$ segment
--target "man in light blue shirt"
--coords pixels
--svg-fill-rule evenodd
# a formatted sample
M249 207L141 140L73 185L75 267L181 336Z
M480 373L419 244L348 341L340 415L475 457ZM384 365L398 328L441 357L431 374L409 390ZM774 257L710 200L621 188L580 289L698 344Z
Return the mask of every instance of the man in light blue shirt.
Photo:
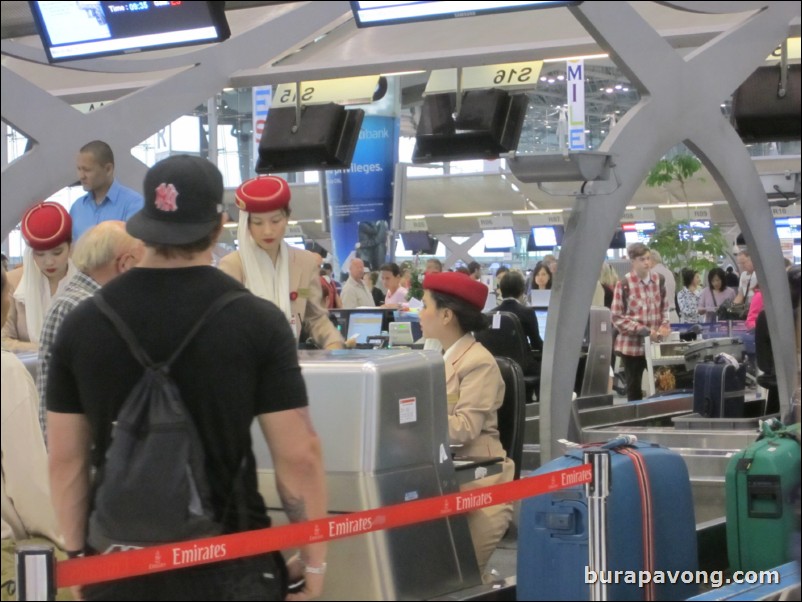
M80 182L87 193L75 201L70 211L73 223L73 241L77 241L83 232L102 221L117 220L127 221L131 216L142 209L144 203L142 194L122 185L114 179L114 155L108 144L98 139L84 145L80 150L77 160L77 169Z

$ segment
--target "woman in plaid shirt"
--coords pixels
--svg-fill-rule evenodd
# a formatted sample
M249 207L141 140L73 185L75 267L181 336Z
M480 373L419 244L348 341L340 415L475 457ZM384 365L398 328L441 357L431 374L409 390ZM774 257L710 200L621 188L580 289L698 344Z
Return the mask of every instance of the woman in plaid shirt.
M653 342L659 342L669 334L668 305L665 295L665 287L659 276L650 272L651 260L649 249L643 243L634 243L628 247L628 255L632 264L632 271L616 284L611 309L613 323L619 333L615 343L615 352L622 357L627 384L627 396L629 401L642 399L641 381L646 365L644 337L650 337Z

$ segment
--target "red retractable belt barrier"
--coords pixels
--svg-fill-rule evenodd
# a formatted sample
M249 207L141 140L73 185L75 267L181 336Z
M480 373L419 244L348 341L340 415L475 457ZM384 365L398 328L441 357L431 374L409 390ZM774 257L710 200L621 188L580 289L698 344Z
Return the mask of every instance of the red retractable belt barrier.
M342 538L450 516L590 482L592 478L591 464L586 464L573 468L461 493L456 493L301 523L144 548L105 555L62 561L57 564L57 587L90 584L250 556L271 551Z

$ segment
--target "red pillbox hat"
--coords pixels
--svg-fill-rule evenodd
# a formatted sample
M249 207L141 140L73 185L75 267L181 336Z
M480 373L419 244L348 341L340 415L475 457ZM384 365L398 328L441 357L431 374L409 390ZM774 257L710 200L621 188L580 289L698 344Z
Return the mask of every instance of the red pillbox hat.
M43 251L52 249L65 242L70 242L72 235L72 220L67 210L58 203L50 202L42 202L31 208L24 214L21 224L22 234L27 244L34 250Z
M235 192L235 203L239 209L252 213L265 213L288 208L291 197L290 189L287 182L279 177L270 175L256 177L241 184Z
M426 274L423 284L423 288L436 292L450 295L463 300L481 311L484 307L486 302L489 290L485 284L473 279L469 276L460 272L444 272L440 273L432 273Z

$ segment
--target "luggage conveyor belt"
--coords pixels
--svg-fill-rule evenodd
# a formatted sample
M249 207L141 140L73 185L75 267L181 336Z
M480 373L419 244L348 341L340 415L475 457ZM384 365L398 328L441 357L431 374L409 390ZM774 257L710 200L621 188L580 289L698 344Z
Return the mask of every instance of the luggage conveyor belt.
M690 413L692 409L692 396L672 396L612 407L612 412L607 408L591 409L580 413L582 443L607 440L623 433L635 435L639 440L653 442L677 451L685 461L691 481L697 523L714 519L725 515L725 474L727 465L733 453L744 448L757 438L758 432L754 425L738 429L688 429L678 428L672 423L672 418Z
M693 395L682 394L644 400L634 403L580 406L578 413L580 422L581 443L609 440L623 433L636 435L640 440L653 442L676 450L681 454L687 465L692 484L697 522L703 522L725 515L724 476L727 464L733 452L744 448L755 440L758 434L756 427L725 429L690 429L676 428L671 418L692 414ZM540 466L539 404L529 404L527 408L523 465L523 470L531 470Z

